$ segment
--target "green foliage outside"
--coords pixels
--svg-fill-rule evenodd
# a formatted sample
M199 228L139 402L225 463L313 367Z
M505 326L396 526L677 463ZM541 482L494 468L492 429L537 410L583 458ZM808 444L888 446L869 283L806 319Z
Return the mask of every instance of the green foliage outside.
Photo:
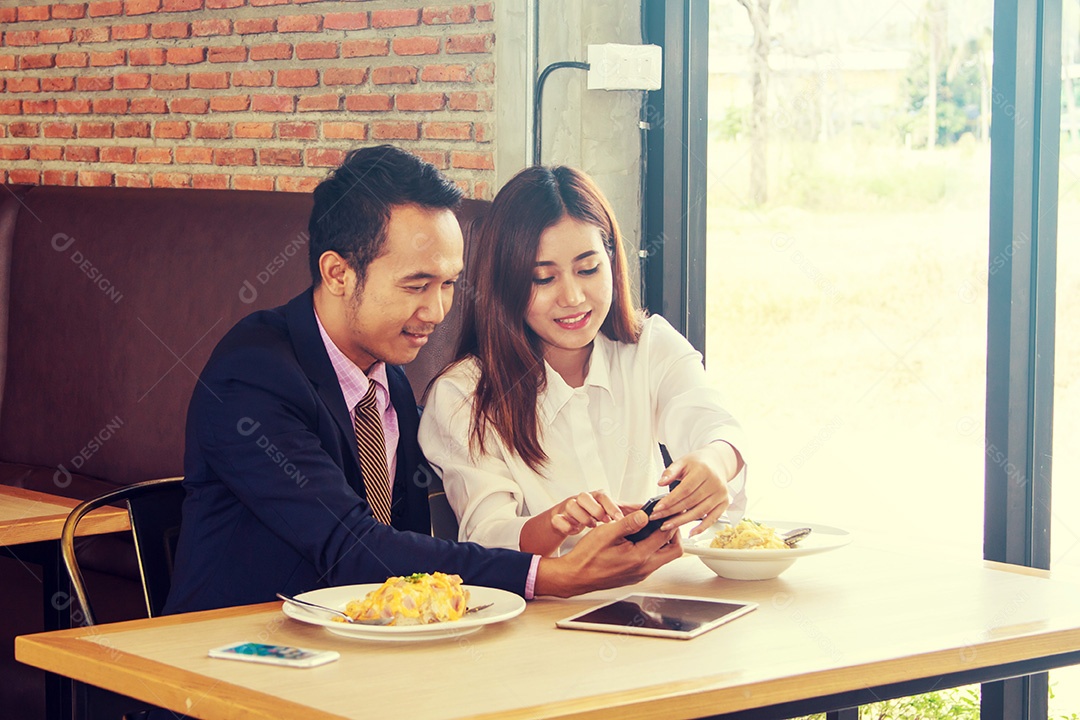
M733 141L746 132L749 126L749 108L728 107L725 111L724 115L719 121L710 119L709 127L711 139L723 141Z
M859 713L859 720L980 720L979 686L974 685L881 702L861 707ZM1080 716L1075 714L1052 716L1050 720L1080 720ZM816 714L798 720L825 720L825 714Z
M881 702L859 707L859 720L980 720L980 711L978 686L970 686ZM827 716L823 713L809 716L799 720L824 720Z
M980 133L980 115L983 104L982 93L989 92L988 69L984 66L979 41L973 40L952 49L950 62L937 72L936 127L935 145L941 146L955 144L967 133L976 138ZM902 139L911 135L913 147L926 147L927 121L929 94L929 60L926 51L913 54L912 63L905 79L905 88L908 104L905 114L898 124Z
M983 57L977 42L973 40L952 50L950 62L937 72L936 123L935 146L942 147L954 145L964 140L982 140L981 114L985 103L983 94L990 92L988 69L983 64ZM929 109L929 60L926 53L916 53L903 80L905 102L890 115L891 120L879 125L872 123L853 125L851 131L875 138L878 145L885 144L919 149L927 147L927 113ZM769 128L773 133L789 138L801 134L810 140L819 111L820 94L810 90L799 96L801 103L783 107L784 114L795 114L787 120L791 126ZM750 132L750 107L727 107L723 117L710 120L710 139L714 141L731 141L746 138Z

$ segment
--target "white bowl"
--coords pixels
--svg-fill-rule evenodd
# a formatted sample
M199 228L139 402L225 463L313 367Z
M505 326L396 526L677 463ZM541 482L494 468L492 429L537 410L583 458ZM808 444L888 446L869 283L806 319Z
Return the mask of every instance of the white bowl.
M720 577L736 580L762 580L775 578L791 566L798 559L794 557L772 560L729 560L699 556L702 562Z
M734 550L709 547L717 531L727 526L727 523L719 523L685 544L686 553L698 556L702 562L720 577L737 580L762 580L775 578L789 568L800 557L821 553L846 545L852 540L847 531L831 526L802 522L759 520L762 524L775 528L780 534L801 527L811 527L811 533L794 548L778 549L744 549Z

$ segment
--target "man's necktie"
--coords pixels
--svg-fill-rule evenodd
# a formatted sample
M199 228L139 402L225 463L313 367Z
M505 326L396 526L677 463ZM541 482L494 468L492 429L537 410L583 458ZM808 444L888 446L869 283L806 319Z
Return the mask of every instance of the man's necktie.
M359 458L367 500L376 519L380 522L389 525L391 521L391 488L389 480L384 436L380 415L376 401L376 382L369 382L367 391L355 408L354 425L357 441Z

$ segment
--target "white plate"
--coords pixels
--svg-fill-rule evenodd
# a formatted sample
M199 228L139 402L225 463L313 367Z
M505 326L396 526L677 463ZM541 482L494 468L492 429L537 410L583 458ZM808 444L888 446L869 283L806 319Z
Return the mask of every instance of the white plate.
M423 625L389 626L359 625L333 621L329 615L315 610L311 611L283 602L282 610L285 615L300 622L322 626L333 633L347 637L379 641L424 641L460 636L480 630L485 625L504 621L519 615L526 607L525 600L519 596L502 590L478 586L464 585L470 593L469 608L492 603L491 607L467 615L456 621ZM326 588L299 594L297 598L329 607L343 610L348 602L363 598L370 592L380 587L381 583L370 583Z
M774 528L780 533L803 527L811 527L811 533L794 548L778 549L725 549L709 547L717 531L727 524L720 523L684 544L685 553L700 557L703 563L719 575L730 579L749 580L769 579L775 577L792 565L797 558L824 552L844 546L852 540L847 531L832 526L803 522L782 521L765 519L756 521Z

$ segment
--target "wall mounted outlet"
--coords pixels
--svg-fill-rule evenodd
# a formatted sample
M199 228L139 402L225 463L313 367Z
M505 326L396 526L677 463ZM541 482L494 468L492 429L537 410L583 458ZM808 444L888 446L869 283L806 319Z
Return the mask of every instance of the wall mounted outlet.
M588 62L590 66L587 82L588 89L615 90L656 90L661 88L662 64L662 48L656 45L601 44L588 46Z

